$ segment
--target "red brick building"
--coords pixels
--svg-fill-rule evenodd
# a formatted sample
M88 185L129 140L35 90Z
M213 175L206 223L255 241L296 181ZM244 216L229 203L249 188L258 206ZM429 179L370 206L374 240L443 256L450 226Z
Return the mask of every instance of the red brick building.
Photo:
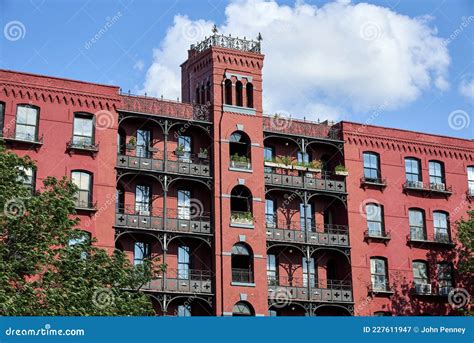
M21 155L28 154L37 162L37 170L29 172L31 186L38 187L46 176L70 176L79 187L77 210L82 228L97 238L99 247L123 249L136 265L148 257L166 265L161 276L142 289L150 295L158 315L351 315L448 313L447 293L460 284L455 270L454 221L465 213L474 190L474 147L472 141L343 122L333 125L265 116L262 107L262 70L264 57L260 52L260 42L214 35L189 50L188 59L182 65L182 103L122 94L114 87L8 71L0 71L0 114L3 138L9 148Z

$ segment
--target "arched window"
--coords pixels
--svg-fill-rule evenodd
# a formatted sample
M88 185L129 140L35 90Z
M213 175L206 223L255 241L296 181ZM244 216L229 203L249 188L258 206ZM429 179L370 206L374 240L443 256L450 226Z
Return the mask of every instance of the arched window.
M206 84L206 102L211 102L211 83L208 81Z
M39 108L28 104L21 104L17 106L16 126L15 131L15 138L19 140L30 141L37 141L38 139Z
M417 260L418 261L413 261L413 278L415 286L416 288L416 285L425 285L429 283L428 265L425 261ZM417 291L418 294L418 288L416 291Z
M252 108L254 107L253 98L253 84L249 82L246 85L246 93L247 103L247 107Z
M237 81L236 84L236 105L239 106L243 106L243 85L241 81Z
M425 219L424 211L420 209L413 208L409 210L409 217L410 235L410 239L414 241L422 241L426 240Z
M76 202L76 207L82 209L87 209L93 207L92 200L92 173L84 171L76 170L71 172L71 177L72 181L78 188Z
M230 137L229 149L230 161L230 167L240 169L251 170L251 144L250 139L247 134L241 131L235 131Z
M369 237L384 237L385 233L384 231L383 212L383 206L375 203L368 203L365 210L366 212L367 223L368 233L367 231Z
M379 182L380 180L380 171L379 156L377 153L371 152L364 152L363 154L364 172L364 179L369 182Z
M232 105L232 82L230 79L226 79L224 85L224 96L225 104L230 105Z
M440 211L434 211L433 214L434 237L434 240L438 242L449 242L450 240L449 220L448 215L446 212Z
M231 225L236 226L247 226L253 227L252 200L252 195L250 191L247 187L241 185L237 185L232 189L231 194Z
M436 161L429 161L429 172L430 188L432 189L444 191L445 189L445 180L444 165L442 162Z
M421 165L419 159L418 159L410 157L409 158L405 158L405 167L407 186L410 187L419 188L423 188L423 186L421 182L422 180L421 169Z
M371 257L370 262L371 272L371 276L372 290L376 292L379 291L385 291L389 290L387 260L383 257Z
M237 243L232 247L231 254L232 282L243 283L254 283L253 264L253 255L252 251L248 245L244 243Z
M251 305L246 302L240 301L242 302L238 302L234 305L233 312L232 316L254 316L254 311Z

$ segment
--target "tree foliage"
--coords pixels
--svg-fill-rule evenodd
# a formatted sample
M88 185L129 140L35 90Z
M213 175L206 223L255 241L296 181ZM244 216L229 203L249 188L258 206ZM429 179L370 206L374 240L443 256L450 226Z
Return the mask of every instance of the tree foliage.
M105 250L96 246L95 241L78 228L79 222L75 215L75 199L77 188L65 177L60 180L50 177L44 179L42 189L33 194L24 184L25 168L35 168L31 158L18 156L0 146L0 315L39 315L43 316L60 315L153 315L153 310L148 296L138 290L153 277L154 271L150 263L145 263L136 267L132 266L124 254L117 251L111 255Z

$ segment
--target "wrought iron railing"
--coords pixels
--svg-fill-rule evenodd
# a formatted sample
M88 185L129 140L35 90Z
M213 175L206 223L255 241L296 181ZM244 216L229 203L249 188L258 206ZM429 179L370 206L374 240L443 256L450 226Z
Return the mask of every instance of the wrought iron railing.
M80 141L72 139L67 143L67 149L74 149L83 150L94 151L98 151L99 145L98 143L95 143L91 141Z
M269 298L277 301L281 301L282 293L291 300L306 300L322 302L353 302L352 289L352 285L350 281L345 280L317 279L315 274L304 277L284 277L280 276L275 278L271 277L267 278L269 291Z
M275 241L293 243L302 243L314 245L319 245L342 246L347 247L350 245L349 238L349 231L348 226L344 225L328 224L316 224L312 221L308 222L303 220L299 221L290 221L278 219L267 216L266 221L266 227L267 241Z
M184 269L186 268L176 269L166 268L166 270L155 279L144 285L142 288L146 290L163 292L184 293L212 293L212 272L208 270Z
M137 206L127 205L117 207L116 212L116 217L115 226L118 228L122 227L149 230L167 231L189 233L195 233L208 234L212 233L210 213L202 209L199 205L183 208L166 208L166 228L164 218L164 209L160 207L144 206Z
M208 49L212 47L217 47L237 50L246 52L255 53L261 53L261 46L260 39L256 41L246 39L245 37L242 39L237 37L227 36L220 34L215 33L211 36L206 38L202 41L196 44L191 45L190 50L195 53L199 53Z
M3 139L4 139L8 141L13 141L23 143L29 143L39 145L43 144L43 136L38 137L36 134L32 134L16 132L13 130L8 129L4 132Z
M319 122L297 119L272 115L263 115L263 127L264 131L281 133L284 134L296 135L309 137L333 139L334 140L340 140L340 128L328 122Z
M304 189L342 193L346 193L346 185L345 180L329 176L331 174L325 174L318 177L310 173L305 173L302 175L294 175L271 172L265 172L265 183L268 185L280 186Z
M403 185L403 189L406 190L418 191L434 193L440 193L450 195L452 192L452 186L449 186L444 183L425 183L421 181L406 181Z

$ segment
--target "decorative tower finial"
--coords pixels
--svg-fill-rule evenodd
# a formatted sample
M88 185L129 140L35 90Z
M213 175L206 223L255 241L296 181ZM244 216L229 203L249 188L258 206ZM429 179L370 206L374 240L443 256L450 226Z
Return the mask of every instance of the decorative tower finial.
M257 39L260 43L263 39L263 38L260 32L259 33L257 37Z
M216 24L215 26L215 23L212 29L212 32L215 36L218 32L218 30Z

